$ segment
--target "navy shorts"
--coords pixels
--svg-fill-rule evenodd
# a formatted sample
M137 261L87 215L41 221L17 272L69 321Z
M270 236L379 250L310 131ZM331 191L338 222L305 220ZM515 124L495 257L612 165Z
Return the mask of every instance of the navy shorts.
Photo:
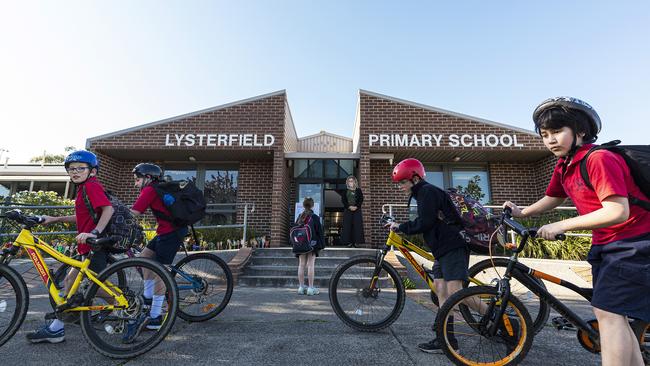
M592 265L593 285L594 291L591 304L595 307L610 312L650 322L650 233L644 236L612 242L604 245L595 245L590 249L587 260Z
M184 227L173 232L156 236L148 243L147 248L157 253L155 259L162 264L172 264L176 254L183 242L184 237L188 234L188 229Z
M466 247L461 247L446 253L441 257L436 259L432 268L432 271L434 279L444 279L445 281L460 280L467 280L468 276L469 255L469 251Z

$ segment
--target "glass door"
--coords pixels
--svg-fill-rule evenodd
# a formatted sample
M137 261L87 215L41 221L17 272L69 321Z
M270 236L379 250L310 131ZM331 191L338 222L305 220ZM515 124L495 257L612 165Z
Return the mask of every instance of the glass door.
M303 200L307 197L311 197L314 201L314 206L313 211L322 218L323 216L322 212L323 208L323 183L300 183L299 185L297 202L296 202L294 222L303 210L302 204Z

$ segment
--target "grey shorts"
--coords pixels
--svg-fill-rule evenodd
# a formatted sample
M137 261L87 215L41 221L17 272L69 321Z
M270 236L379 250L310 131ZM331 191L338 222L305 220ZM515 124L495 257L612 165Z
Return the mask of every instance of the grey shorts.
M432 272L434 279L444 279L445 281L460 280L468 280L469 251L467 248L458 248L446 253L441 257L436 259L432 268Z

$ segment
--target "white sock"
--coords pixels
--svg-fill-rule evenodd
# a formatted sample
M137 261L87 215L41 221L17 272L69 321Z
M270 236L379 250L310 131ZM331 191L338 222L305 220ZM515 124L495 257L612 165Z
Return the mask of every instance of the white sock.
M152 304L151 311L150 309L150 314L151 318L155 318L161 315L162 309L162 305L165 299L165 295L153 295Z
M50 324L48 327L49 330L53 332L57 332L60 330L64 328L64 323L60 320L58 319L54 319Z
M153 297L154 288L155 282L155 280L144 280L144 292L143 294L145 298L150 299Z

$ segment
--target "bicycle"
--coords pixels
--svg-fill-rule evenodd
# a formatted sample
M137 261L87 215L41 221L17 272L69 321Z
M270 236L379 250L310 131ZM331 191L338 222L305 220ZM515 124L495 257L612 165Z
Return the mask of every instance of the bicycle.
M591 300L592 289L579 287L574 284L543 272L532 269L518 262L518 256L530 238L535 238L537 232L535 228L526 228L511 218L509 209L504 209L501 218L501 223L521 236L520 244L506 244L507 248L512 250L513 254L508 260L505 272L495 287L487 286L480 286L463 289L452 295L440 309L436 318L436 332L438 339L442 339L442 350L451 361L458 365L503 365L516 364L523 360L532 345L535 333L532 329L532 320L526 308L518 298L512 294L510 286L511 277L519 276L518 280L537 296L560 314L577 329L577 337L582 347L593 353L601 352L597 320L584 320L558 299L553 296L534 279L550 281L573 291L588 300ZM646 334L648 330L648 324L634 319L631 324L645 357L648 353ZM564 241L563 234L556 238Z
M430 261L434 261L433 255L409 241L393 231L389 231L385 247L378 249L375 257L364 255L353 257L338 266L333 273L330 280L329 290L330 302L336 315L347 325L359 331L379 331L391 325L400 315L404 305L406 292L401 277L393 266L388 263L384 259L391 247L397 248L427 284L431 291L431 298L434 303L439 306L432 273L416 261L410 251L414 252ZM381 225L392 222L393 218L384 214L380 221ZM485 284L471 277L465 286L470 284L481 285Z
M231 270L224 260L214 254L205 252L188 254L184 245L185 257L173 265L168 266L178 288L179 296L179 306L177 314L181 319L190 322L199 322L206 321L215 317L225 309L232 295L234 282ZM55 271L53 278L57 284L61 285L70 267L64 264ZM143 249L134 245L121 255L130 258L135 258ZM113 254L108 254L107 258L109 265L123 259ZM49 297L51 302L55 306L53 298Z
M28 288L20 274L8 265L21 248L25 250L56 304L55 315L63 321L69 313L79 313L79 320L84 338L97 352L112 358L132 358L147 352L160 343L172 329L178 305L178 292L170 274L156 262L141 258L128 259L109 266L98 274L88 268L92 253L82 261L71 258L60 253L44 241L34 236L30 230L44 220L40 217L23 215L18 209L1 216L23 226L12 246L3 249L0 255L0 346L7 342L17 331L25 319L29 304ZM155 280L162 284L167 298L166 305L163 309L163 325L155 332L142 333L137 337L124 343L124 335L130 325L148 309L144 304L141 294L144 288L143 280L137 272L143 269L151 270ZM44 261L42 252L58 261L75 268L79 271L70 290L65 296L61 296L53 278L53 274ZM113 245L113 238L90 239L86 241L95 250Z

